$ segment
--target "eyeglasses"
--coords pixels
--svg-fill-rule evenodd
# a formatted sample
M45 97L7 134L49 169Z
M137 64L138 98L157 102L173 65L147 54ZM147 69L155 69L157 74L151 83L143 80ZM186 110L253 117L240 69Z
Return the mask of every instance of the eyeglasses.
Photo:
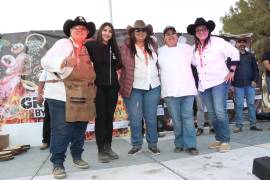
M196 33L200 32L204 32L208 31L208 29L204 27L205 28L200 28L196 29Z
M176 32L171 32L173 33L165 33L165 36L172 36L176 34Z
M138 33L139 32L146 32L146 28L135 28L135 30L134 31Z

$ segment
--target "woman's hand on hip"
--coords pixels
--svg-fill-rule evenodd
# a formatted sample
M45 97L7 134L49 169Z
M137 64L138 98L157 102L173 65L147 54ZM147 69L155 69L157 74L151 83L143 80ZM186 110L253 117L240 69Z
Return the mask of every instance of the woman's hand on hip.
M225 78L227 84L227 82L232 82L234 79L234 72L229 72Z

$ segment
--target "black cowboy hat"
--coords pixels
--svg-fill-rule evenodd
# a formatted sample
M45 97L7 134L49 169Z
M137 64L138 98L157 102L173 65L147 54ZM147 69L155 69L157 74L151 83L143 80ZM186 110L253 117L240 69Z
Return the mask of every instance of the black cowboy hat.
M196 27L203 25L205 25L209 31L210 33L215 29L215 25L214 21L211 20L207 21L203 18L202 17L198 18L197 18L194 24L190 24L187 28L187 32L192 35L196 35L195 34Z
M64 32L66 36L70 37L70 29L75 26L80 25L85 26L88 30L89 32L87 38L88 38L92 37L95 33L96 29L95 24L92 22L86 22L85 18L81 16L76 17L74 20L69 19L64 23L63 28L63 32Z
M143 20L136 20L133 26L129 25L128 27L127 25L127 31L128 35L132 35L130 34L137 28L146 28L147 32L149 35L153 35L153 29L152 25L148 24L147 26Z

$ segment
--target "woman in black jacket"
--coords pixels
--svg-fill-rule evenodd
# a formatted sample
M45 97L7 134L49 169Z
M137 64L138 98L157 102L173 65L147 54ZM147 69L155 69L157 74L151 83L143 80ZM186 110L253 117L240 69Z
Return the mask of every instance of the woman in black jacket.
M97 115L95 123L95 129L96 141L98 148L98 157L100 162L106 163L112 160L120 158L116 153L112 151L111 147L113 127L113 117L117 102L118 96L119 86L117 73L116 71L121 68L121 57L118 46L116 40L115 31L111 23L105 22L99 29L96 41L90 41L86 43L87 49L93 63L96 74L96 80L95 82L97 87L96 104L96 109Z

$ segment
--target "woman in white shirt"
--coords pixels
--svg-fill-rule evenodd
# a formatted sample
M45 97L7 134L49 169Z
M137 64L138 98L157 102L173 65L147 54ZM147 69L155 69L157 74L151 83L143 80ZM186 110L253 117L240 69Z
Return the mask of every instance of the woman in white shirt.
M211 121L213 125L216 135L215 137L216 141L208 145L208 148L212 149L216 149L220 152L226 152L230 150L230 134L228 117L227 112L225 108L225 103L227 91L227 84L233 80L235 68L239 61L239 53L237 49L228 42L220 38L211 36L211 32L215 29L215 24L212 20L206 21L202 18L197 18L194 24L190 24L187 28L188 33L194 36L195 41L194 58L193 64L197 69L199 78L198 87L202 95L203 100L206 105L208 112L208 117ZM229 70L227 66L226 62L229 57L231 59L230 68Z
M158 55L158 64L160 69L161 85L161 95L164 99L168 108L169 113L173 120L173 124L175 137L175 142L174 140L175 147L174 152L178 153L184 150L189 153L193 155L197 155L198 151L196 148L196 139L194 123L193 112L193 108L194 98L197 93L195 82L192 72L191 66L193 55L193 51L191 46L187 44L182 43L178 43L178 36L176 31L173 26L167 26L163 32L165 44L163 47L159 48Z
M151 25L147 25L141 20L137 20L132 28L130 25L128 28L128 38L120 48L122 59L123 68L121 70L120 81L120 94L123 96L125 104L127 108L131 130L131 139L132 147L128 154L134 155L141 151L143 142L142 131L142 119L144 118L146 125L146 139L148 143L148 148L151 153L156 155L161 153L157 147L158 138L157 131L157 108L160 98L160 83L157 66L157 43L151 37L153 30Z

